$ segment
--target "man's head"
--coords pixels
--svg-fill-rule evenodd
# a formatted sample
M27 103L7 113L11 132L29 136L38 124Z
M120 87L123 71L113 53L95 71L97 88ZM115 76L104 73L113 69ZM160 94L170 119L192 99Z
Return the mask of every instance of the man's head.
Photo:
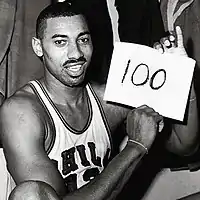
M58 81L65 85L71 86L75 86L81 84L84 79L86 71L90 63L93 48L89 30L85 17L81 9L78 5L73 5L64 2L60 2L51 5L45 8L39 15L37 20L36 29L36 34L37 38L33 38L32 42L33 48L35 52L38 56L42 58L45 65L45 76L51 77L52 80Z
M47 19L59 17L70 17L76 15L84 15L83 10L79 4L71 4L66 1L64 2L58 2L50 5L43 9L40 13L37 19L36 24L36 37L39 39L43 39L45 28L46 30L47 23Z

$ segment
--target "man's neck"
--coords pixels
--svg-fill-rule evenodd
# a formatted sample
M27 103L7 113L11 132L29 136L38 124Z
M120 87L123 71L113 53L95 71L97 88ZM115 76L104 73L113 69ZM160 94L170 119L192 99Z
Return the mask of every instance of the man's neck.
M70 104L71 106L75 106L83 102L85 98L85 85L82 85L74 87L67 86L63 84L58 81L54 82L55 81L50 81L47 79L44 78L40 80L42 84L47 91L49 95L55 104L59 104L63 105Z

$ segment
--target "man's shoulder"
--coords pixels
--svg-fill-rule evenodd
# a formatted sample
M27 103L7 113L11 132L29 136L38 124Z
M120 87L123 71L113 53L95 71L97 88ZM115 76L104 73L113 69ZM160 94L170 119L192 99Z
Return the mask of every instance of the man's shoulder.
M33 111L39 110L39 105L40 107L38 100L35 95L28 86L24 86L18 90L12 95L5 100L4 101L0 109L0 113L11 115L15 112L23 112L31 115L32 111L35 110Z
M0 108L0 122L2 130L0 131L3 131L7 134L13 137L23 137L24 133L26 133L26 135L33 134L33 130L36 136L39 137L43 136L43 132L45 125L46 121L45 120L47 119L45 111L42 107L37 99L36 94L35 96L33 92L31 92L26 86L18 90L11 96L4 101Z
M17 91L11 96L5 100L0 108L0 138L4 146L10 146L10 148L16 147L18 145L18 141L23 146L28 149L30 147L36 142L40 140L44 140L46 135L45 128L47 124L46 121L46 114L44 110L37 99L36 95L32 92L25 86Z
M109 126L110 124L111 129L115 129L115 127L119 125L126 117L130 108L128 108L125 106L121 104L119 104L112 102L105 101L103 98L104 98L104 94L106 86L105 84L100 85L96 83L91 83L91 85L99 99L102 105L106 116L108 120ZM112 128L113 126L114 128Z

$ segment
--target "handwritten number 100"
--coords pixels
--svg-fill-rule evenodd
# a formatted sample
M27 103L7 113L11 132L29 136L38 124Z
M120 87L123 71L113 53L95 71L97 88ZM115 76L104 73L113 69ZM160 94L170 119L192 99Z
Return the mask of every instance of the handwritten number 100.
M132 84L136 86L141 86L146 84L149 79L149 69L148 65L147 65L143 63L142 63L138 65L137 65L135 69L132 74L131 79ZM154 90L158 90L159 89L163 86L166 81L166 71L163 69L158 69L151 77L149 83L150 87ZM146 77L142 82L136 83L134 81L134 76L136 72L141 66L142 66L146 67L147 71L147 73ZM159 85L158 86L154 86L154 80L156 76L158 73L162 73L164 74L164 78L163 82ZM130 60L128 60L127 66L124 73L121 83L123 83L127 74L130 63Z

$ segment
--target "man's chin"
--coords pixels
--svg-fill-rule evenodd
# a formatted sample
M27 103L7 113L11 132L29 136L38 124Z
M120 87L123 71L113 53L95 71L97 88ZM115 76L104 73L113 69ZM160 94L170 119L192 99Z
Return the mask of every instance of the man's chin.
M74 81L70 83L68 83L68 86L73 87L80 87L84 86L86 81L85 82L84 78L81 78L81 79ZM76 78L75 77L75 79L76 79Z

